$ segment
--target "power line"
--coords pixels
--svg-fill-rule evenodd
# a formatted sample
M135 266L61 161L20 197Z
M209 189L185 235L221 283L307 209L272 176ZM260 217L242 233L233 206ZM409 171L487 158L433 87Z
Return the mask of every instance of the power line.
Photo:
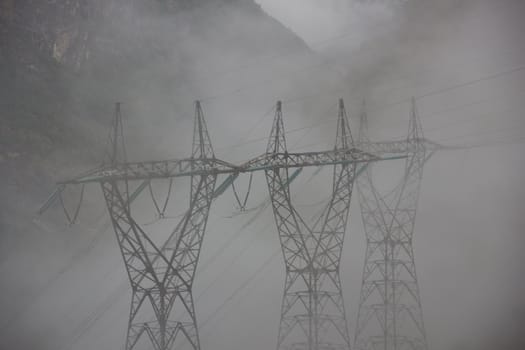
M271 112L275 110L275 105L271 105L273 106L265 112L261 117L257 119L255 123L244 133L243 132L243 136L240 141L236 145L216 148L218 150L222 150L226 149L235 148L246 144L248 143L242 143L250 140L248 139L247 139L250 135L271 113Z
M244 89L262 84L265 84L276 79L268 78L270 79L265 79L241 86L227 92L202 98L201 101L209 101L237 94L243 91ZM322 62L301 68L291 73L295 73L325 65L328 66L333 66L333 63L328 62L322 55L319 55L321 61ZM320 93L312 94L302 97L300 96L287 99L283 99L283 102L287 102L287 103L300 101L310 97L318 96L325 93L321 92ZM322 41L323 42L328 42L332 40L338 40L342 38L349 37L354 35L341 34ZM348 90L348 88L340 88L333 91L333 93ZM285 57L291 54L285 54L283 55L270 55L270 57ZM419 74L430 71L432 69L426 69L416 72ZM476 59L470 59L469 62L477 61L483 58L480 57ZM241 71L239 70L235 70L227 71L231 73ZM514 50L510 50L506 53L512 52L510 53L517 52ZM317 47L316 43L311 45L311 47ZM251 65L245 65L243 69ZM362 55L362 52L357 53ZM277 79L282 79L282 76ZM291 75L289 74L284 77Z
M420 99L436 95L464 87L473 85L480 82L496 79L506 75L512 74L521 71L525 70L525 65L485 76L457 84L454 84L444 88L437 89L422 95L415 96L416 99ZM374 111L383 110L398 105L409 102L411 98L405 98L391 103L380 105L376 105L368 111ZM323 120L325 121L320 121L307 126L293 129L283 132L286 134L294 133L302 130L309 129L326 124L335 122L332 120ZM223 150L236 148L247 144L259 142L263 140L267 140L267 137L259 137L261 138L250 139L233 146L229 146L222 148ZM309 98L314 95L307 95L303 98ZM282 102L285 103L290 102L285 100ZM292 102L296 102L295 98Z
M437 90L432 91L422 95L417 96L416 98L419 99L444 93L455 89L473 85L479 82L495 79L505 75L511 74L520 71L525 70L525 65L521 65L511 69L502 71L489 75L482 77L478 79L465 82L453 85L449 87Z
M440 130L447 129L453 126L464 123L470 123L476 121L481 117L492 115L495 114L492 112L486 112L488 113L477 114L472 117L453 121L440 126L425 129L425 133L431 133ZM518 106L519 107L510 107L506 109L496 112L499 114L507 113L511 112L518 111L523 108ZM449 111L461 110L465 106L459 106L461 107L449 109ZM405 136L401 136L397 137L391 139L393 140L401 140L407 137ZM490 101L492 99L486 99L482 102ZM474 104L469 104L472 105Z
M206 324L210 321L230 302L244 289L270 264L274 258L278 256L280 252L280 249L276 249L269 258L265 260L253 274L233 291L228 298L223 301L201 324L201 327L205 327Z
M277 53L255 58L251 60L247 63L236 65L235 68L230 69L226 69L220 72L209 73L204 77L200 79L197 79L197 81L202 80L212 80L222 75L237 73L248 68L259 64L262 62L267 63L278 58L281 58L295 56L298 54L295 52L288 52L286 53ZM316 41L306 45L310 48L322 47L331 42L347 38L356 37L357 35L355 31L350 31L341 33ZM380 25L376 24L369 29L380 27ZM207 100L204 98L200 100Z

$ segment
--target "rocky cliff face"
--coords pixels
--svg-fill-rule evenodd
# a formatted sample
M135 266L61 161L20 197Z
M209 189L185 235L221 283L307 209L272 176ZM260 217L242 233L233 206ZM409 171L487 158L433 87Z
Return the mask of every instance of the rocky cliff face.
M307 46L298 37L268 15L253 0L132 0L0 0L0 170L7 173L20 166L34 168L39 162L57 158L54 154L67 148L71 152L80 151L72 157L88 159L100 152L98 139L77 124L95 122L107 127L112 104L118 99L135 100L142 96L144 100L167 101L182 99L189 103L202 95L204 90L213 92L213 79L201 79L211 73L231 68L257 58L274 54L308 54Z
M132 52L136 55L148 50L147 58L153 58L159 54L159 50L173 49L183 43L176 40L193 33L201 33L228 41L235 38L228 35L234 33L251 39L236 48L242 50L252 49L267 50L282 48L301 50L305 48L303 42L291 32L265 14L257 4L251 0L209 0L201 1L179 0L135 0L131 1L117 0L58 0L52 1L30 0L0 0L0 47L2 51L3 73L14 73L18 70L12 68L38 70L49 64L56 63L73 71L80 71L90 64L95 65L108 56L117 56ZM235 21L235 17L244 17L252 21L251 28L224 20L229 19ZM167 41L162 29L171 29L171 41ZM158 25L160 20L164 22L164 28ZM150 51L153 45L158 51Z
M20 140L15 129L32 128L27 119L35 118L39 120L35 129L50 141L64 141L64 133L49 133L53 128L66 127L68 115L90 112L120 97L139 93L133 81L139 71L143 76L158 71L159 66L164 65L163 79L167 85L183 82L190 85L197 71L202 71L202 67L219 67L226 63L230 64L273 52L307 52L306 46L300 39L266 14L252 0L225 0L203 1L175 0L87 0L57 0L53 1L31 0L0 0L0 12L1 86L0 90L2 123L2 152L18 143L19 149L8 151L29 152L38 145L22 145L28 140ZM165 90L173 99L173 91ZM112 96L106 94L107 90L114 92Z
M72 157L85 160L100 154L99 139L92 136L93 130L87 132L78 123L100 123L102 128L108 125L112 103L119 99L132 100L140 99L170 102L183 98L188 104L205 90L210 91L213 82L198 82L204 75L243 64L248 60L274 53L308 53L307 47L299 38L265 13L251 0L209 0L201 1L179 0L0 0L0 168L10 173L19 166L30 167L22 172L26 174L43 161L67 157L63 154L55 156L66 148L72 153Z

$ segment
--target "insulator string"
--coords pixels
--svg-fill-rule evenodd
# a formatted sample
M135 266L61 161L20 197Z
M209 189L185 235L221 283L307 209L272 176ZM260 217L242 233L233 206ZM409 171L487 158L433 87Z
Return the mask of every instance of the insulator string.
M164 201L162 208L162 210L154 194L152 187L151 182L148 183L148 186L151 198L158 215L158 218L161 219L165 218L165 212L167 208L173 185L173 178L170 178L168 188L167 194Z
M251 191L253 176L253 171L250 175L249 181L248 188L244 197L243 201L241 201L237 191L234 184L233 180L231 184L233 190L234 196L239 206L240 211L243 212L246 210L246 205Z
M67 210L62 194L65 189L65 186L63 186L59 189L58 194L59 200L62 207L64 213L69 223L69 225L71 225L75 224L78 217L83 200L85 185L86 184L82 184L80 193L80 197L75 209L73 215Z

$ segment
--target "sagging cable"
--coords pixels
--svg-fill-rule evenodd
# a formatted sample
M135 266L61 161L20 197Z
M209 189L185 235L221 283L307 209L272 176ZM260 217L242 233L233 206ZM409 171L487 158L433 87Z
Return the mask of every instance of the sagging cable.
M169 182L168 189L166 197L163 204L162 209L161 208L153 192L151 182L152 181L148 182L148 186L149 190L152 200L153 203L158 215L158 218L161 219L165 218L165 212L167 208L171 194L172 189L173 185L173 179L171 178L170 177Z
M65 205L62 193L65 189L65 186L61 186L61 187L58 191L58 197L64 213L68 221L70 226L76 223L80 210L83 200L85 184L82 184L80 193L80 197L77 205L73 214L73 215L68 211Z
M251 172L250 175L248 186L246 193L244 197L243 201L241 201L234 184L234 181L231 182L231 184L235 198L239 206L239 210L243 213L246 209L246 206L251 190L253 178L253 172Z

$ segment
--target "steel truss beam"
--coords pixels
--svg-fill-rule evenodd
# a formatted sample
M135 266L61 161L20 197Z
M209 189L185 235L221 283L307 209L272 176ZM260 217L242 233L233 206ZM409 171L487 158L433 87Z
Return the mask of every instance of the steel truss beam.
M299 153L278 152L274 154L264 154L249 161L239 166L214 158L199 159L193 158L174 160L121 163L113 165L105 165L74 178L59 182L59 184L77 184L115 180L137 180L160 179L210 174L224 174L243 173L280 168L301 168L311 166L317 166L376 161L391 159L404 158L404 154L400 152L389 154L382 158L355 148L350 149Z
M377 144L369 142L366 133L367 126L365 111L362 115L359 137L359 145L379 155L405 151L407 155L403 178L393 191L386 195L381 194L376 188L372 179L372 163L357 180L357 186L361 207L361 211L367 242L354 346L355 350L427 350L427 344L412 245L419 191L423 173L424 164L439 146L424 140L421 124L416 112L415 103L413 99L410 119L408 136L405 141Z
M339 272L341 255L356 169L365 166L366 163L345 161L354 157L354 153L348 151L354 148L347 118L342 99L340 101L336 142L333 153L347 156L340 162L334 163L332 197L325 210L323 217L311 228L306 223L292 205L290 194L288 171L290 158L278 156L287 154L285 136L280 102L278 103L265 158L263 159L279 159L279 166L265 170L266 177L285 264L286 274L277 349L281 350L322 350L349 349L350 343Z

